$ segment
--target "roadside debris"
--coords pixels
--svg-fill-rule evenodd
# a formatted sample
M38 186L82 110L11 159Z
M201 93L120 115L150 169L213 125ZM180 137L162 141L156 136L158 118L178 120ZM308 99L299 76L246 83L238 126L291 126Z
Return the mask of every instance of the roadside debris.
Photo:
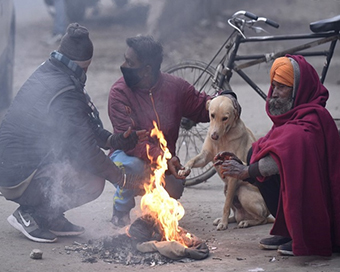
M101 260L107 263L119 264L128 265L136 265L141 264L153 266L166 264L175 262L170 259L163 256L157 252L149 253L142 253L137 250L133 240L128 236L124 234L119 235L111 237L104 237L100 239L95 241L91 240L86 244L76 242L69 246L65 246L65 251L69 254L76 252L80 253L82 258L82 262L86 262L91 263L97 262Z
M33 249L30 254L30 258L35 259L42 259L43 252L39 249Z

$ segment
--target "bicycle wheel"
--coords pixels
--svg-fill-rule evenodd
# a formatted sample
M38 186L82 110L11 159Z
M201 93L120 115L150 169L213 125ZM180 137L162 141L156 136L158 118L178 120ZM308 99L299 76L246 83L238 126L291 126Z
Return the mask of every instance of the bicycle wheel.
M200 153L209 125L208 123L196 123L186 118L182 118L181 125L179 133L179 137L176 143L176 153L183 164L195 156ZM208 69L206 63L198 61L185 61L165 68L164 71L184 79L195 86L198 91L203 91L210 95L215 95L215 90L212 86L212 79L215 73L215 68L209 66ZM210 163L202 168L193 168L186 180L186 186L192 186L206 181L216 173L216 171L212 163Z

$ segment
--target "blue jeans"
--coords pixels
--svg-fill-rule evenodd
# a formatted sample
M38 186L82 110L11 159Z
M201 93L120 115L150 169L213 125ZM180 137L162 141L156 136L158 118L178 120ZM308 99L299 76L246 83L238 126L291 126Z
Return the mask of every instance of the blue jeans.
M124 151L120 150L116 150L111 156L110 158L117 166L121 168L127 173L131 173L136 174L143 175L148 167L147 163L139 158L127 155ZM115 194L113 198L113 205L116 210L120 211L128 212L135 207L135 199L134 197L140 193L133 190L120 188L119 186L116 186L116 190ZM165 175L165 188L166 190L172 198L177 199L181 197L184 190L184 180L178 179L171 175Z

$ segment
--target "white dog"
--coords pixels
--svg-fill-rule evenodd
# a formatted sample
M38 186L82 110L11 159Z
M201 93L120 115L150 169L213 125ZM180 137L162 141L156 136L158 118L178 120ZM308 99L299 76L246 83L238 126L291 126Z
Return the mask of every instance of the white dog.
M216 154L223 151L227 151L235 154L241 161L246 161L248 151L255 140L253 133L248 129L240 118L241 108L235 96L228 94L218 96L207 102L207 107L210 117L210 125L201 152L185 164L185 170L180 170L179 174L185 176L189 174L192 168L203 167L213 160ZM269 217L270 214L260 193L257 187L249 183L229 177L222 179L225 183L224 193L226 197L222 217L214 220L214 225L217 225L217 230L223 230L228 228L228 222L238 222L238 227L242 228L274 222L273 218ZM231 209L233 210L234 216L229 218Z

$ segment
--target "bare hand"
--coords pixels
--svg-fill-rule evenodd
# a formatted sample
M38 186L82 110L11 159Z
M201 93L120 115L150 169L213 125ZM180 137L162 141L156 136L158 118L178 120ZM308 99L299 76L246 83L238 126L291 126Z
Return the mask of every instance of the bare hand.
M215 156L214 161L215 161L214 166L220 166L219 168L219 172L222 178L224 178L227 176L233 177L242 180L249 178L248 167L249 166L244 165L242 161L234 154L230 152L225 151L219 153Z
M225 151L218 153L214 158L215 164L214 162L214 166L216 166L222 164L223 161L228 160L234 160L240 163L240 164L244 164L243 163L234 153L226 151Z
M119 133L111 135L108 139L108 145L112 148L116 150L118 149L119 150L128 151L134 148L139 142L144 141L148 139L149 134L150 133L145 130L133 131L132 130L130 126L124 133Z
M125 138L126 138L130 135L132 131L131 127L130 126L126 132L125 131L123 135L124 137Z
M233 177L238 179L239 180L244 180L248 178L249 178L248 167L248 166L241 164L237 161L232 159L233 160L226 160L221 164L219 168L219 172L222 178L224 178L227 176Z
M148 139L149 135L149 131L145 130L140 130L136 131L136 134L138 138L138 142L146 141ZM131 133L132 133L132 130L130 126L127 131L123 133L124 138L128 138Z
M136 133L138 137L138 142L148 141L147 140L149 139L150 133L149 131L145 130L139 130L137 131L136 132Z
M183 170L185 169L183 165L181 165L179 158L177 156L173 156L169 161L168 159L168 169L171 173L173 175L178 179L185 179L185 176L182 176L178 174L178 171Z

